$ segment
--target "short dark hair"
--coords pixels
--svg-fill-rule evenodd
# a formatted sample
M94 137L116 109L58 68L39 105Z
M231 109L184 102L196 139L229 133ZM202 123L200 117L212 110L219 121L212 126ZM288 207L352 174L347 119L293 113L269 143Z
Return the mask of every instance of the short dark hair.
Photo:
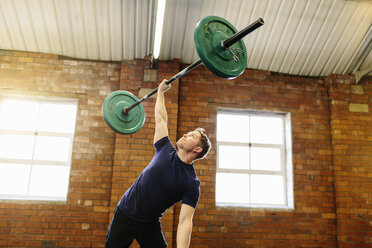
M210 141L205 133L205 129L199 127L194 130L195 131L199 132L201 136L199 140L199 143L202 149L201 153L195 158L197 159L202 159L206 157L208 153L212 146Z

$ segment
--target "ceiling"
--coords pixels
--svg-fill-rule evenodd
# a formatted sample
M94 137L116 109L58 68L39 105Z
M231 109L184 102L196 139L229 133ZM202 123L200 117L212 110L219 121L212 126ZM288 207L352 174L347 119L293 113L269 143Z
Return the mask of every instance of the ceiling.
M176 58L185 63L190 64L198 59L193 40L193 34L196 24L204 17L210 15L219 16L229 21L239 30L247 26L262 16L266 24L244 38L247 49L248 59L247 68L266 70L280 73L305 76L326 76L330 74L356 74L359 78L372 71L372 0L167 0L165 10L164 25L159 60L171 60ZM118 61L144 57L152 54L157 6L157 0L0 0L0 49L48 53L83 59L110 61Z

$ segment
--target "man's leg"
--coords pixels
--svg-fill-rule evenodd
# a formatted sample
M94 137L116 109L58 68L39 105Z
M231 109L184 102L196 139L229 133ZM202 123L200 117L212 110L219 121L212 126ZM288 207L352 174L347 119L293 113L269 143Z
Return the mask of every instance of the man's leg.
M128 222L128 220L126 216L117 208L116 207L113 218L111 222L109 230L106 236L106 240L105 245L106 248L128 248L133 241L134 237L134 235L130 232L131 228Z
M164 235L163 235L161 227L160 222L157 223L155 223L143 224L147 226L145 226L139 231L135 233L135 238L138 242L139 243L141 248L151 248L155 247L160 248L166 248L167 246Z

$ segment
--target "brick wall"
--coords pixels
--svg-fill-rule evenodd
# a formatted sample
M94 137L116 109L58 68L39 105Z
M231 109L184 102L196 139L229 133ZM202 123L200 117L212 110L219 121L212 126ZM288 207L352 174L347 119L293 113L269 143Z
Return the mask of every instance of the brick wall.
M336 236L335 201L334 197L328 99L327 88L321 80L275 75L264 71L246 70L243 75L232 81L217 78L206 69L201 67L182 80L180 93L179 120L179 135L196 124L205 128L214 144L216 139L216 116L218 108L233 108L270 111L291 112L294 174L294 185L295 211L269 211L215 207L215 178L216 164L215 149L211 151L207 160L200 161L196 166L198 175L202 182L202 196L194 220L193 247L336 247Z
M115 134L108 129L103 121L101 111L102 102L109 93L118 89L119 85L121 64L66 59L62 59L55 55L9 51L0 51L0 94L12 94L77 98L78 102L77 122L73 149L68 198L67 203L0 201L0 247L102 247L103 240L107 229L110 208L109 207L111 187Z
M331 75L325 79L329 87L329 93L331 101L331 120L332 142L335 183L335 188L337 207L337 228L339 247L372 247L372 114L372 78L367 78L357 85L353 84L354 80L352 77L337 75Z
M201 188L202 194L194 219L192 247L371 247L371 148L371 125L372 78L366 78L358 85L353 85L354 78L337 75L331 75L324 79L319 79L279 75L265 71L248 70L236 80L226 80L216 77L202 65L172 84L172 89L165 94L169 120L169 131L172 142L184 133L198 126L204 127L215 144L216 113L218 108L233 108L272 111L291 112L293 155L295 211L266 211L251 209L215 208L215 194L216 150L212 149L207 159L196 162L196 171L202 182ZM68 201L64 203L0 201L0 247L103 247L106 232L114 209L121 196L137 177L152 157L154 150L152 144L154 128L153 110L156 99L151 98L144 102L146 121L144 127L133 135L116 135L103 123L101 110L102 102L109 93L119 89L129 91L140 98L150 90L156 88L161 79L170 77L182 69L178 61L156 63L153 68L147 58L113 63L75 60L51 55L10 51L0 51L0 94L14 93L77 98L79 102ZM176 247L176 233L180 203L166 212L162 220L164 231L169 247Z

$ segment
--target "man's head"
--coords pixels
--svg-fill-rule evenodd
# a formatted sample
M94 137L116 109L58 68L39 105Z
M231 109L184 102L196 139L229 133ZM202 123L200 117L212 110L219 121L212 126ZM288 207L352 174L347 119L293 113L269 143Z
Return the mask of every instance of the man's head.
M176 144L178 148L178 149L182 149L186 151L187 152L191 153L191 152L195 154L195 156L194 160L196 160L203 159L208 153L211 148L211 143L208 138L203 128L197 128L193 131L189 132L179 139Z

